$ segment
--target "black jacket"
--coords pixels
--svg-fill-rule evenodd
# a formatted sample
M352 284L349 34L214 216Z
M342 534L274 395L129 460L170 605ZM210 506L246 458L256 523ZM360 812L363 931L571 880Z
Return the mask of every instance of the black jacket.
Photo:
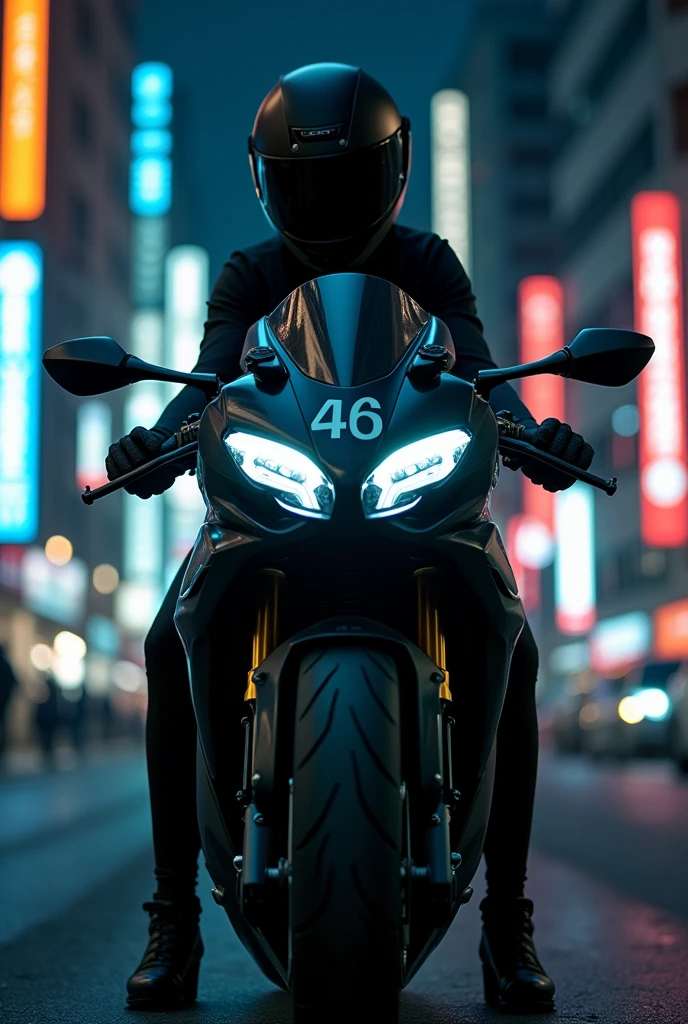
M436 235L395 225L369 259L355 271L386 279L407 293L422 307L445 322L453 336L457 359L452 373L471 381L479 369L494 367L482 330L468 276L448 243ZM233 254L219 275L208 304L209 314L195 371L216 373L226 383L241 375L239 361L248 327L273 310L294 289L318 275L303 263L276 236ZM193 411L202 411L205 403L202 393L193 388L187 387L167 406L155 427L170 436ZM492 392L491 404L495 410L508 409L522 419L531 416L510 385L503 385Z

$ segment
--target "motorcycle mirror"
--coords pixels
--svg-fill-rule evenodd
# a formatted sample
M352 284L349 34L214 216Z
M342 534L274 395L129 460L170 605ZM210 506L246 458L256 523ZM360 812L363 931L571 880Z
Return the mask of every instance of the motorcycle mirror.
M220 384L215 374L177 371L155 365L128 354L114 339L107 337L87 337L64 342L47 350L43 357L43 365L53 380L62 388L72 394L80 396L96 395L119 389L137 381L153 380L192 385L204 391L206 397L211 398L218 392Z
M633 331L607 328L592 328L582 330L567 347L533 363L501 369L479 370L475 384L477 393L486 399L494 388L510 380L548 373L555 374L588 383L617 387L625 385L634 379L648 363L655 350L654 342L648 337Z
M126 368L128 355L116 341L109 337L86 337L65 342L48 349L43 355L43 365L50 376L62 388L72 394L80 396L96 395L118 389L130 383L130 378Z
M568 377L583 382L615 387L620 387L635 379L648 363L656 348L651 338L633 331L608 328L589 328L581 331L565 350L569 356Z

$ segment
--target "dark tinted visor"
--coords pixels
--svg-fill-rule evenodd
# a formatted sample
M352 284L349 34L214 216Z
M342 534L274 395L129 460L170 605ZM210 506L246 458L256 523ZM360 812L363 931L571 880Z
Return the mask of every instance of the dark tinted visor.
M329 156L281 160L256 154L257 171L261 190L268 214L277 230L302 241L315 242L338 241L353 237L367 230L383 217L393 205L402 188L403 156L402 135L400 131L389 139L363 151Z

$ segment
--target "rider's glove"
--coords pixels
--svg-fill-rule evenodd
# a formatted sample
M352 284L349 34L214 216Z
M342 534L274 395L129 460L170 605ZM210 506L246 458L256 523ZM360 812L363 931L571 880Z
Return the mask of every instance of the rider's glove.
M573 431L570 426L554 418L547 418L540 424L526 427L521 439L582 469L588 469L594 456L594 449L581 435ZM524 455L506 455L503 459L504 465L513 470L522 469L523 473L534 483L543 486L545 490L552 492L567 489L575 482L573 478L553 467Z
M130 433L111 445L105 463L108 479L114 480L157 457L166 438L165 434L157 430L150 430L138 425ZM154 494L160 494L172 486L179 471L170 466L165 466L143 477L125 488L128 493L147 499Z

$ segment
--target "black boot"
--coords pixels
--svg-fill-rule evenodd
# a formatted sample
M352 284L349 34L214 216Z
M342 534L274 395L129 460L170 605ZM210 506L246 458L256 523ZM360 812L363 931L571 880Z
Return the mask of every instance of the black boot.
M484 919L479 953L482 962L486 1002L516 1013L532 1013L553 1011L555 986L540 963L533 943L532 902L524 897L501 902L488 897L479 905Z
M192 1003L196 1000L200 960L204 951L199 928L200 907L195 897L193 903L183 906L174 901L157 899L143 904L143 909L150 914L149 942L139 965L127 982L127 1004L131 1009L150 1010L175 1008Z

